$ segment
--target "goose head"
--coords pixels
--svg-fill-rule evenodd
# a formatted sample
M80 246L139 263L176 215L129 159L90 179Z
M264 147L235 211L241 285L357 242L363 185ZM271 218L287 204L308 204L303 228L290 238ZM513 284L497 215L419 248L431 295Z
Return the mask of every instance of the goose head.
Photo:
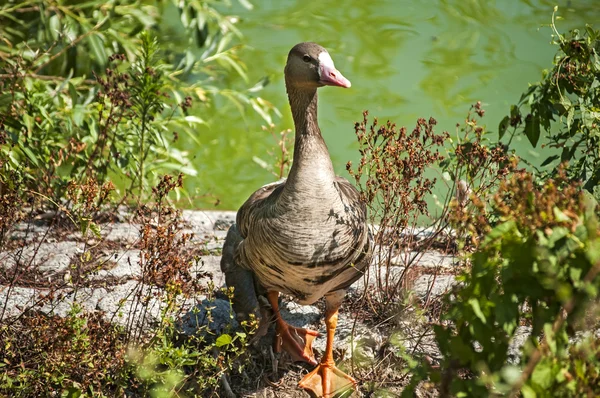
M287 88L314 90L319 87L326 86L335 86L349 88L351 84L335 67L333 60L325 48L315 43L309 42L300 43L293 47L289 53L285 69L285 77Z

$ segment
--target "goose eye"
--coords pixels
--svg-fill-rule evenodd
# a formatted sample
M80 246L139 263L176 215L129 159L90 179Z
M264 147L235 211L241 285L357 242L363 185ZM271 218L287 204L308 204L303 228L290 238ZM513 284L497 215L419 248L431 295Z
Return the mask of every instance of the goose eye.
M311 61L311 57L308 55L304 55L303 57L303 61L308 63L309 62Z

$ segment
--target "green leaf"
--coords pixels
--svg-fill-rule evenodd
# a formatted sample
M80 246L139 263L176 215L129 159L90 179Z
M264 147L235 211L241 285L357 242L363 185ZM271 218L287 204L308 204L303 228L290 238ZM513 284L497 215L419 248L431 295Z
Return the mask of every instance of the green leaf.
M537 396L536 392L530 387L530 386L526 385L521 389L521 391L523 398L536 398Z
M89 225L89 228L97 239L101 239L101 235L99 226L94 222L92 220Z
M554 207L553 210L554 215L557 221L560 222L569 222L570 220L570 218L563 212L557 207Z
M575 113L575 108L573 107L568 108L568 109L566 121L567 125L567 128L570 129L573 122Z
M252 10L254 7L252 3L251 3L247 0L238 0L241 5L248 10Z
M504 135L506 131L509 126L510 119L509 116L505 116L501 121L499 125L499 140L501 140Z
M93 53L97 63L102 66L106 64L108 57L101 39L97 34L91 34L87 40Z
M247 91L252 93L260 91L266 86L269 84L270 80L268 76L266 76L261 79L252 87L248 89L247 90Z
M35 154L32 152L30 148L26 147L21 147L22 150L30 161L37 167L39 167L39 163L37 158Z
M52 36L53 40L57 40L61 31L61 24L59 16L55 14L55 15L51 16L49 20L49 25L50 33Z
M507 234L512 231L516 229L516 223L513 219L505 222L498 225L494 228L486 235L485 239L484 244L499 238L503 238Z
M486 322L486 318L482 311L481 310L480 305L478 300L474 298L473 298L468 301L468 302L472 308L476 316L485 324Z
M551 363L543 359L536 367L531 377L532 382L544 389L548 389L552 384L552 374Z
M552 328L552 323L545 323L544 326L544 336L548 345L549 348L552 354L556 355L557 351L557 342L555 338L555 334Z
M193 115L189 115L184 118L185 121L191 124L202 124L206 125L206 122L202 119L198 117Z
M541 164L541 167L547 166L555 160L559 159L561 157L558 155L554 155L549 157Z
M233 340L231 336L227 334L223 334L217 338L215 345L218 347L220 347L231 344Z
M538 115L534 113L528 116L525 121L525 126L524 131L531 144L535 148L539 140L540 134L540 119Z

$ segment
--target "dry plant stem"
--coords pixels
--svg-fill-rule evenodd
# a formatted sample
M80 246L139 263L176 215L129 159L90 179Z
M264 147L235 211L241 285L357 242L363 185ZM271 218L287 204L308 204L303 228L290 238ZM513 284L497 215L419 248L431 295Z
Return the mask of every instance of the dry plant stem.
M510 394L510 398L514 398L518 397L524 384L525 384L532 374L536 366L541 359L548 346L547 339L544 337L539 347L534 351L529 360L518 381L513 386ZM577 303L576 297L571 297L567 303L563 305L563 309L555 321L552 329L553 333L557 332L563 324L569 315L574 309ZM588 272L583 280L583 282L587 284L592 282L600 272L600 262L597 262Z

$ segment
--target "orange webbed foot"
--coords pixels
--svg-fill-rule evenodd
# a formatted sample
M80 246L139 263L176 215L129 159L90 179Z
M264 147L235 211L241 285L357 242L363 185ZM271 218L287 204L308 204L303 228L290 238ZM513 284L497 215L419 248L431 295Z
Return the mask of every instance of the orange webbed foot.
M321 336L318 332L308 329L294 327L284 323L277 324L277 327L274 348L275 352L279 352L283 349L291 355L293 361L303 361L313 365L317 364L312 347L312 343L316 337Z
M327 398L340 397L348 397L356 389L356 382L353 378L337 368L333 362L329 363L320 363L313 371L308 374L300 381L299 386L304 389L309 390L314 396Z

